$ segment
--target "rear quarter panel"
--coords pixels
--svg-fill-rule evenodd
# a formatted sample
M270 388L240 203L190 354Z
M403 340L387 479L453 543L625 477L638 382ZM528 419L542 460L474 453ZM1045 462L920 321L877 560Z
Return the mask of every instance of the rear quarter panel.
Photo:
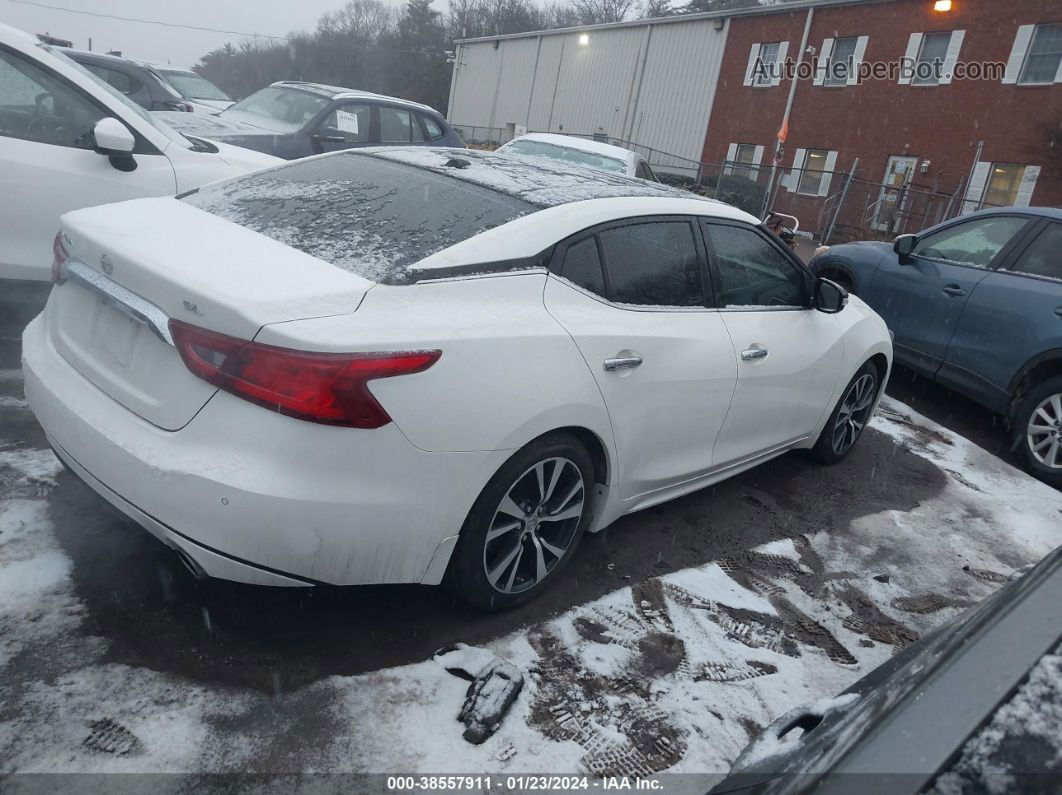
M586 364L568 333L546 312L542 298L546 280L544 271L395 286L376 285L354 314L268 325L255 339L270 344L318 351L385 351L441 349L441 359L426 372L371 382L370 389L412 444L425 451L444 452L515 450L546 432L568 426L584 427L598 436L612 460L612 431L601 395Z

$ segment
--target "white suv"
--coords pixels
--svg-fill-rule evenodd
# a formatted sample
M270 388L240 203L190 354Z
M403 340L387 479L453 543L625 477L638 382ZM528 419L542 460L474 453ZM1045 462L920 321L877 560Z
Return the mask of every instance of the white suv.
M274 157L238 147L183 136L155 118L54 48L19 30L0 24L0 278L46 280L50 277L51 245L60 215L72 209L134 198L171 195L205 183L282 162Z

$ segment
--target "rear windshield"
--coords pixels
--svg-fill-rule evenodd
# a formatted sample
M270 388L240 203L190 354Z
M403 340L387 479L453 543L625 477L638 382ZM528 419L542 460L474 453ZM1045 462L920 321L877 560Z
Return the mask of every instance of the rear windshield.
M373 281L394 284L409 283L408 267L420 260L475 235L538 209L525 201L443 175L366 155L344 152L332 156L303 161L207 187L184 197L185 202Z
M622 173L626 171L626 163L620 160L596 153L534 140L517 140L510 143L505 147L505 151L529 155L543 156L564 161L592 167L597 169Z

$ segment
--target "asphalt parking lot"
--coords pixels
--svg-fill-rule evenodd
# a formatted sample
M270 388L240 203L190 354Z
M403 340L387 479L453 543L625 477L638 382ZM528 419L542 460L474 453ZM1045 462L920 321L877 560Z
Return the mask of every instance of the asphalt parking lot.
M851 455L839 466L822 467L800 453L788 455L699 493L627 517L585 540L562 578L538 600L511 612L489 616L467 609L440 589L415 586L285 589L196 580L169 550L104 502L56 463L23 397L19 327L36 309L29 301L0 315L0 750L0 777L8 772L125 773L485 772L584 771L597 776L677 773L719 777L758 730L790 708L832 694L993 590L1013 572L1055 547L1062 497L981 448L1007 453L1005 439L989 417L952 396L899 372L891 390L897 397L974 439L980 448L898 401L887 400ZM468 682L452 671L500 658L526 682L502 728L483 745L466 743L456 719ZM1014 494L1014 504L1000 504L997 493Z
M76 590L87 611L84 632L110 639L113 661L181 675L192 679L269 690L294 688L333 674L348 675L421 660L451 642L482 642L628 585L714 559L735 555L769 541L846 526L852 519L886 509L907 510L943 488L944 475L921 458L904 451L872 431L840 467L822 468L799 454L789 455L707 490L621 520L604 532L587 538L562 581L538 601L503 615L478 616L435 587L401 586L301 590L265 589L218 581L197 581L180 565L171 551L105 503L69 473L63 472L49 498L49 512L64 551L72 560ZM987 447L995 436L990 421L932 386L899 374L890 390L947 426L949 420ZM42 433L25 406L0 402L0 450L19 446L46 448ZM32 299L23 311L8 313L0 340L0 368L9 372L19 367L19 323L32 313ZM21 381L15 375L0 383L4 396L21 397Z

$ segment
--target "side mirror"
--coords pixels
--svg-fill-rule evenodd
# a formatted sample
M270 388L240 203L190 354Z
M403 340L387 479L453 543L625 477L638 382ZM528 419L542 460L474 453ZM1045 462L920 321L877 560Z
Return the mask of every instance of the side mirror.
M135 138L125 125L113 117L106 117L97 122L93 129L93 133L96 151L102 154L111 155L131 155L135 145Z
M834 314L842 311L848 302L848 293L843 287L825 278L818 278L815 283L813 297L813 308L827 314Z
M913 234L904 234L895 238L893 249L898 256L901 263L905 262L911 255L917 243L918 237Z
M132 154L135 144L135 138L125 125L113 117L106 117L97 122L93 129L94 147L97 153L108 156L113 167L118 170L128 172L136 169L137 164Z

